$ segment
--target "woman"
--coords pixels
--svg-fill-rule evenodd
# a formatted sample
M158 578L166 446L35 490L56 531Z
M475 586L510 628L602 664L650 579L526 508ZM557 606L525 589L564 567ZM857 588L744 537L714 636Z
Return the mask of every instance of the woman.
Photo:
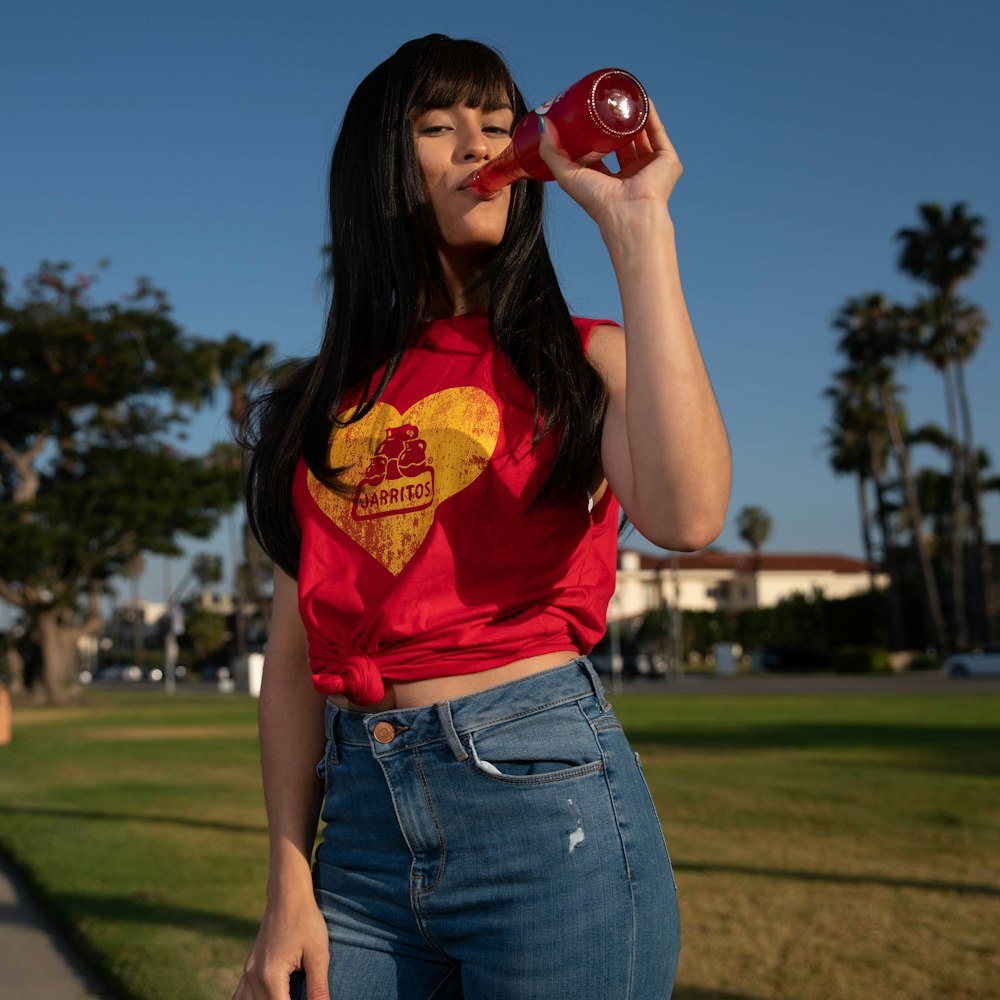
M260 702L262 761L271 846L267 909L234 1000L290 996L314 998L630 998L669 997L679 952L675 889L663 838L637 763L585 655L602 634L614 584L618 504L644 536L669 549L692 550L712 541L724 521L730 473L727 439L682 297L667 199L682 169L654 109L616 176L570 163L548 123L541 153L560 184L598 224L619 280L625 326L570 318L542 237L542 184L528 181L482 199L463 186L479 166L502 151L526 106L498 55L478 43L433 35L406 44L362 82L349 105L332 159L330 191L333 297L322 351L258 404L249 440L248 511L255 531L276 565L273 616ZM314 865L309 863L319 811L327 823Z

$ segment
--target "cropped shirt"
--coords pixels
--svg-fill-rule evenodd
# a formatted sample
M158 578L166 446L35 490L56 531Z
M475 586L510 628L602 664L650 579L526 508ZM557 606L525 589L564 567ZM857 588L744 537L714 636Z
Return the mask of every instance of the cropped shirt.
M298 584L299 608L306 629L314 687L323 694L343 694L358 704L372 704L384 696L384 682L474 673L542 653L569 650L588 653L605 632L607 607L615 586L618 502L608 488L591 510L588 493L531 506L553 463L557 443L550 432L533 449L534 401L530 390L493 342L484 310L431 323L405 355L378 402L361 421L336 427L329 444L329 466L348 467L341 480L353 488L349 496L327 489L300 460L293 484L293 505L302 538ZM585 348L598 320L573 319ZM356 399L347 398L340 416L351 413Z

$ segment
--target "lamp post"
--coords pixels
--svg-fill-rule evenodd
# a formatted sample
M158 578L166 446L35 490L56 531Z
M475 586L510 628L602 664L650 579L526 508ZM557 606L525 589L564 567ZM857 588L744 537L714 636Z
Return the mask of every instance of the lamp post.
M612 693L617 694L622 693L623 685L623 668L624 664L621 649L619 627L619 601L616 593L610 600L611 618L609 625L611 652Z
M672 654L678 679L684 679L684 658L683 625L680 600L679 554L673 553L671 557L674 597L672 604L671 623Z
M168 628L164 640L164 687L165 693L172 695L176 693L176 671L179 647L177 637L184 633L184 623L183 610L181 606L172 602L168 608Z

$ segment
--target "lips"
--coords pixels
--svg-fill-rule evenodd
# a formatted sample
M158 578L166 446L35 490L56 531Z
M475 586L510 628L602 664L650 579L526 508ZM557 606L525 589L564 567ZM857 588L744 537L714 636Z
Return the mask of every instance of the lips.
M488 201L493 199L500 194L500 190L494 191L487 191L477 186L476 182L479 174L478 169L470 174L459 186L459 190L468 192L483 201Z

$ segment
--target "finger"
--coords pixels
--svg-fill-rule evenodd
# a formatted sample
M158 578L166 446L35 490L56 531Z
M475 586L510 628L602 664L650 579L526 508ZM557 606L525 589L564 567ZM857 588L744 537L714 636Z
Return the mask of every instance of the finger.
M262 995L258 993L253 984L249 975L245 973L242 977L233 996L233 1000L259 1000Z
M328 980L329 962L329 952L326 948L315 954L307 954L303 956L303 969L306 979L306 1000L330 1000Z
M643 136L650 146L650 151L661 150L673 150L674 148L668 136L652 100L650 100L647 121L643 131Z
M325 972L321 981L315 981L307 974L306 981L307 985L306 994L306 1000L330 1000L330 995L328 987L327 976Z
M637 136L633 145L635 149L637 158L644 156L649 155L653 152L653 147L645 130L644 130Z
M616 159L620 170L626 168L638 158L636 151L634 140L615 152Z
M289 994L289 984L292 972L286 971L284 972L271 972L260 977L260 984L263 992L253 994L256 1000L259 994L261 1000L286 1000Z
M539 155L558 182L571 175L580 168L573 162L565 151L560 142L558 130L552 121L539 114L538 118L540 134Z

